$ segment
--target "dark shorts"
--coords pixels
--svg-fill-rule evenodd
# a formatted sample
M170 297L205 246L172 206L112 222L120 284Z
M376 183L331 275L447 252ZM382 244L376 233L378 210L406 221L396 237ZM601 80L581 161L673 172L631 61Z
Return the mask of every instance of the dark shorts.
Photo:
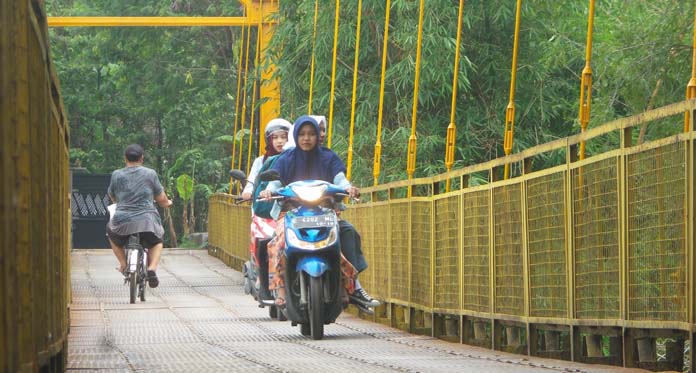
M163 241L152 232L140 232L140 242L142 246L149 249ZM111 241L115 244L120 247L125 247L128 242L129 236L123 236L113 233L107 226L107 235Z

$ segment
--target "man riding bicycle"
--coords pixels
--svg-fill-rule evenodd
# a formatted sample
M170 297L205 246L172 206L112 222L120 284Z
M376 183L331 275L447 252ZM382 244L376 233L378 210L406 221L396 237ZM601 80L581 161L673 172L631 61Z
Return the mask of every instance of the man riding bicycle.
M168 199L155 171L143 166L144 158L144 150L140 145L132 144L126 148L124 154L126 167L113 171L108 189L108 194L113 202L118 204L116 210L107 226L107 234L112 249L119 262L118 270L122 273L126 270L127 263L124 249L128 242L129 235L139 233L142 247L149 248L147 271L149 287L156 288L159 284L156 271L163 246L162 239L164 232L159 214L153 203L153 199L159 206L167 208L173 205L172 201Z

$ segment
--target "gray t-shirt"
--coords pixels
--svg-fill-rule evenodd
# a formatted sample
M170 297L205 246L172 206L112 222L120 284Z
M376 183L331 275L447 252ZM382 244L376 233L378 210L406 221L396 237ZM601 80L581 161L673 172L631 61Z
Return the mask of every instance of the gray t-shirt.
M128 235L140 232L153 232L157 237L162 238L164 231L159 214L153 203L154 197L162 193L163 189L155 171L149 168L141 166L127 167L116 170L112 173L111 180L108 190L108 194L116 199L117 203L116 211L108 224L110 230L119 235Z

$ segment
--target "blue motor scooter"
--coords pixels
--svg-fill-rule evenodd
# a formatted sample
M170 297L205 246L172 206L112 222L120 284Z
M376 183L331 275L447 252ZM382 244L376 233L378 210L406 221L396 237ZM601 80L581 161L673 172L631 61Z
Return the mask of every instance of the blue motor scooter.
M341 251L338 220L336 213L337 204L347 196L344 189L324 181L311 180L294 182L277 190L273 195L285 213L285 243L286 265L285 279L286 293L286 306L284 310L288 318L295 325L299 324L302 335L311 335L314 340L322 339L324 334L324 325L334 322L347 304L341 277ZM260 174L261 180L279 180L277 171L270 170Z

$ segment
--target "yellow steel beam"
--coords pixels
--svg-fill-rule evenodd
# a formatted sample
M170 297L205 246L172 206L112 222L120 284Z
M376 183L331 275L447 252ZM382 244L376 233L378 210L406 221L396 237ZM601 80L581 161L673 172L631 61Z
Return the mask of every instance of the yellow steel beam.
M268 47L275 32L277 24L275 20L275 16L278 12L278 1L247 0L241 2L246 5L249 18L257 20L258 34L261 37L259 47L260 54L259 66L261 69L261 77L259 93L259 101L260 103L259 114L260 133L264 133L266 124L272 119L280 117L280 83L279 78L276 73L277 68L269 55L269 51ZM263 149L265 146L265 136L260 136L259 146Z
M47 17L48 27L159 27L182 26L206 26L210 27L227 26L235 26L256 25L260 22L257 18L244 17Z

